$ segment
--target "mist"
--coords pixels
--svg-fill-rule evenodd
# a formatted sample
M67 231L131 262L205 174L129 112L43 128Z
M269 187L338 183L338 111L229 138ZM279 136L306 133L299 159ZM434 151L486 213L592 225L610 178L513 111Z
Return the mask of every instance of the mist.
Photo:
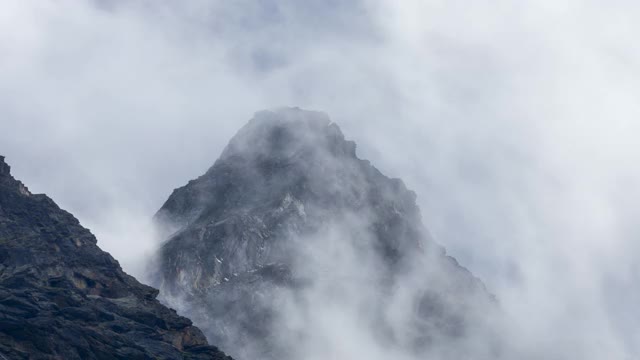
M173 189L198 176L214 162L229 139L257 110L287 105L325 111L358 146L359 156L370 160L387 175L402 178L417 194L424 222L437 242L484 282L512 321L510 339L522 353L552 359L631 359L640 354L638 239L638 212L640 169L636 164L640 148L637 141L640 85L639 4L629 1L483 1L471 3L456 1L251 2L191 1L175 4L170 2L72 1L41 2L6 1L0 14L0 151L32 192L45 192L95 233L102 248L110 252L132 275L142 275L141 263L158 245L149 221Z
M460 292L463 276L457 277L438 257L437 251L417 254L408 261L407 268L397 275L388 269L386 259L382 258L373 247L375 237L367 231L370 220L367 216L342 214L343 220L326 224L324 229L310 236L295 239L292 254L297 258L292 271L302 278L303 285L293 289L279 289L271 301L266 301L266 306L277 311L272 329L277 338L276 344L284 354L279 358L292 359L350 359L354 358L379 359L461 359L466 358L483 359L536 358L533 353L522 353L509 343L512 339L503 332L509 326L500 319L501 313L494 302L472 287Z

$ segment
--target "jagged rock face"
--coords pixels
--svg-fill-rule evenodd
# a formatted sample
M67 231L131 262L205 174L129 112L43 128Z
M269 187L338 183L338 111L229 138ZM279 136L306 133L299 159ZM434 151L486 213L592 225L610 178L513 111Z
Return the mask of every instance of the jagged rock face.
M31 194L25 186L10 175L10 168L0 155L0 352L1 358L18 359L230 359L214 347L208 345L201 331L192 325L191 321L156 301L158 291L139 282L122 271L117 261L97 247L95 237L70 214L59 208L48 196Z
M340 297L359 288L346 306L356 302L367 311L365 329L381 342L416 354L437 346L441 339L461 338L474 320L470 310L475 304L492 303L482 284L432 241L422 224L415 194L407 189L401 180L386 177L368 162L357 157L355 143L346 140L338 127L325 114L296 109L260 112L233 138L215 163L205 174L173 192L156 216L168 239L159 253L157 283L165 299L191 317L207 336L236 358L303 358L294 339L310 339L319 336L311 326L301 329L291 322L292 312L303 314L319 310L334 299L333 290ZM424 269L424 276L417 281L408 302L398 300L399 287L407 282L416 267ZM402 315L403 324L400 328L386 317L394 305Z
M286 235L315 229L335 216L347 212L358 213L367 212L372 218L372 225L379 234L379 248L395 258L401 250L418 249L426 239L419 219L420 215L415 203L415 194L407 190L401 180L386 178L366 161L358 159L355 154L355 143L345 140L337 125L331 124L326 114L289 110L277 113L267 112L260 113L232 139L220 158L206 174L175 191L155 217L177 231L163 249L165 262L176 266L163 266L168 285L181 283L179 290L193 292L209 289L235 274L252 270L265 265L283 260ZM200 267L190 261L196 258L200 259Z

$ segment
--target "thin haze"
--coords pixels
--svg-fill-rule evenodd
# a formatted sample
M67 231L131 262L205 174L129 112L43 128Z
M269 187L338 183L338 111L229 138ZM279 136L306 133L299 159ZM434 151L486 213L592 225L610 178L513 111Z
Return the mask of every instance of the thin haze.
M326 111L359 146L359 155L370 160L387 175L400 177L417 193L425 222L436 239L485 282L520 325L520 338L530 346L550 349L548 358L631 359L640 355L640 270L637 263L640 168L637 164L640 105L637 100L640 89L640 4L631 1L545 0L505 1L240 1L62 1L11 0L3 3L0 13L0 150L19 177L35 192L45 192L94 231L100 244L135 274L142 256L152 251L154 244L146 223L172 190L202 173L216 159L228 139L259 109L288 105Z

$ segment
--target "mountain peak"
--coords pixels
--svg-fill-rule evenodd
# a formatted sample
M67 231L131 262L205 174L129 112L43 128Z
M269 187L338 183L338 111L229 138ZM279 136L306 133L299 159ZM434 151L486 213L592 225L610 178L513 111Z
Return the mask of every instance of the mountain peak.
M340 212L368 212L372 207L376 208L377 217L398 217L398 227L407 230L404 235L387 242L385 246L394 243L394 252L404 248L419 249L429 238L422 227L415 193L407 189L402 180L389 178L376 169L370 162L356 157L356 143L346 139L337 124L333 123L325 113L294 108L258 111L251 120L232 138L220 157L204 175L175 190L156 215L156 219L174 233L200 222L205 226L211 219L234 214L254 214L259 217L286 202L307 206L308 218L303 222L313 228L317 225L312 222L322 222Z
M398 337L396 346L406 346L407 350L428 348L435 337L456 338L467 321L472 322L465 309L466 302L482 302L490 298L479 281L445 254L442 248L433 242L422 222L415 193L407 189L402 181L385 176L368 161L357 158L355 143L346 139L338 127L323 113L292 108L259 112L232 138L220 157L205 174L174 191L156 215L156 219L170 229L158 256L157 284L166 300L190 315L211 340L229 350L236 359L282 359L303 358L291 353L283 338L296 338L301 335L279 322L289 320L290 312L282 310L278 299L290 293L301 299L314 295L313 305L297 304L292 313L313 314L335 299L322 287L353 289L360 288L362 292L340 306L348 308L355 303L365 304L368 309L379 309L381 315L393 301L394 287L401 286L407 273L420 261L424 265L418 281L407 288L413 293L412 304L405 309L416 309L422 314L407 314L409 320L419 317L420 321L407 325L415 335ZM380 336L379 329L394 326L380 319L382 326L358 323L372 337ZM324 336L311 327L301 331L308 339ZM464 301L463 305L448 301L451 292Z
M329 119L328 115L322 112L303 110L299 108L280 108L273 110L266 110L258 112L253 117L231 140L229 144L223 152L220 159L227 159L235 156L253 158L267 156L284 160L297 156L308 155L320 151L337 156L346 156L355 157L355 142L345 140L339 127Z

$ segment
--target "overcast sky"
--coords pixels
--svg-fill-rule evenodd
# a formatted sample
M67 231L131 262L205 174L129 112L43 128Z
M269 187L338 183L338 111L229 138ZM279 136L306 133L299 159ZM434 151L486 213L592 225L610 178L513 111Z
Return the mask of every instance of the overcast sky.
M640 165L640 41L640 3L633 1L560 0L486 1L437 0L371 1L267 0L257 1L71 1L9 0L0 4L0 152L32 191L46 193L96 234L101 247L110 252L135 274L142 257L154 249L147 222L174 188L203 173L213 163L230 137L258 110L289 105L326 112L358 146L358 156L371 160L386 175L402 178L417 194L425 223L436 239L494 291L505 308L522 322L522 334L553 350L558 358L635 359L640 355L640 241Z

